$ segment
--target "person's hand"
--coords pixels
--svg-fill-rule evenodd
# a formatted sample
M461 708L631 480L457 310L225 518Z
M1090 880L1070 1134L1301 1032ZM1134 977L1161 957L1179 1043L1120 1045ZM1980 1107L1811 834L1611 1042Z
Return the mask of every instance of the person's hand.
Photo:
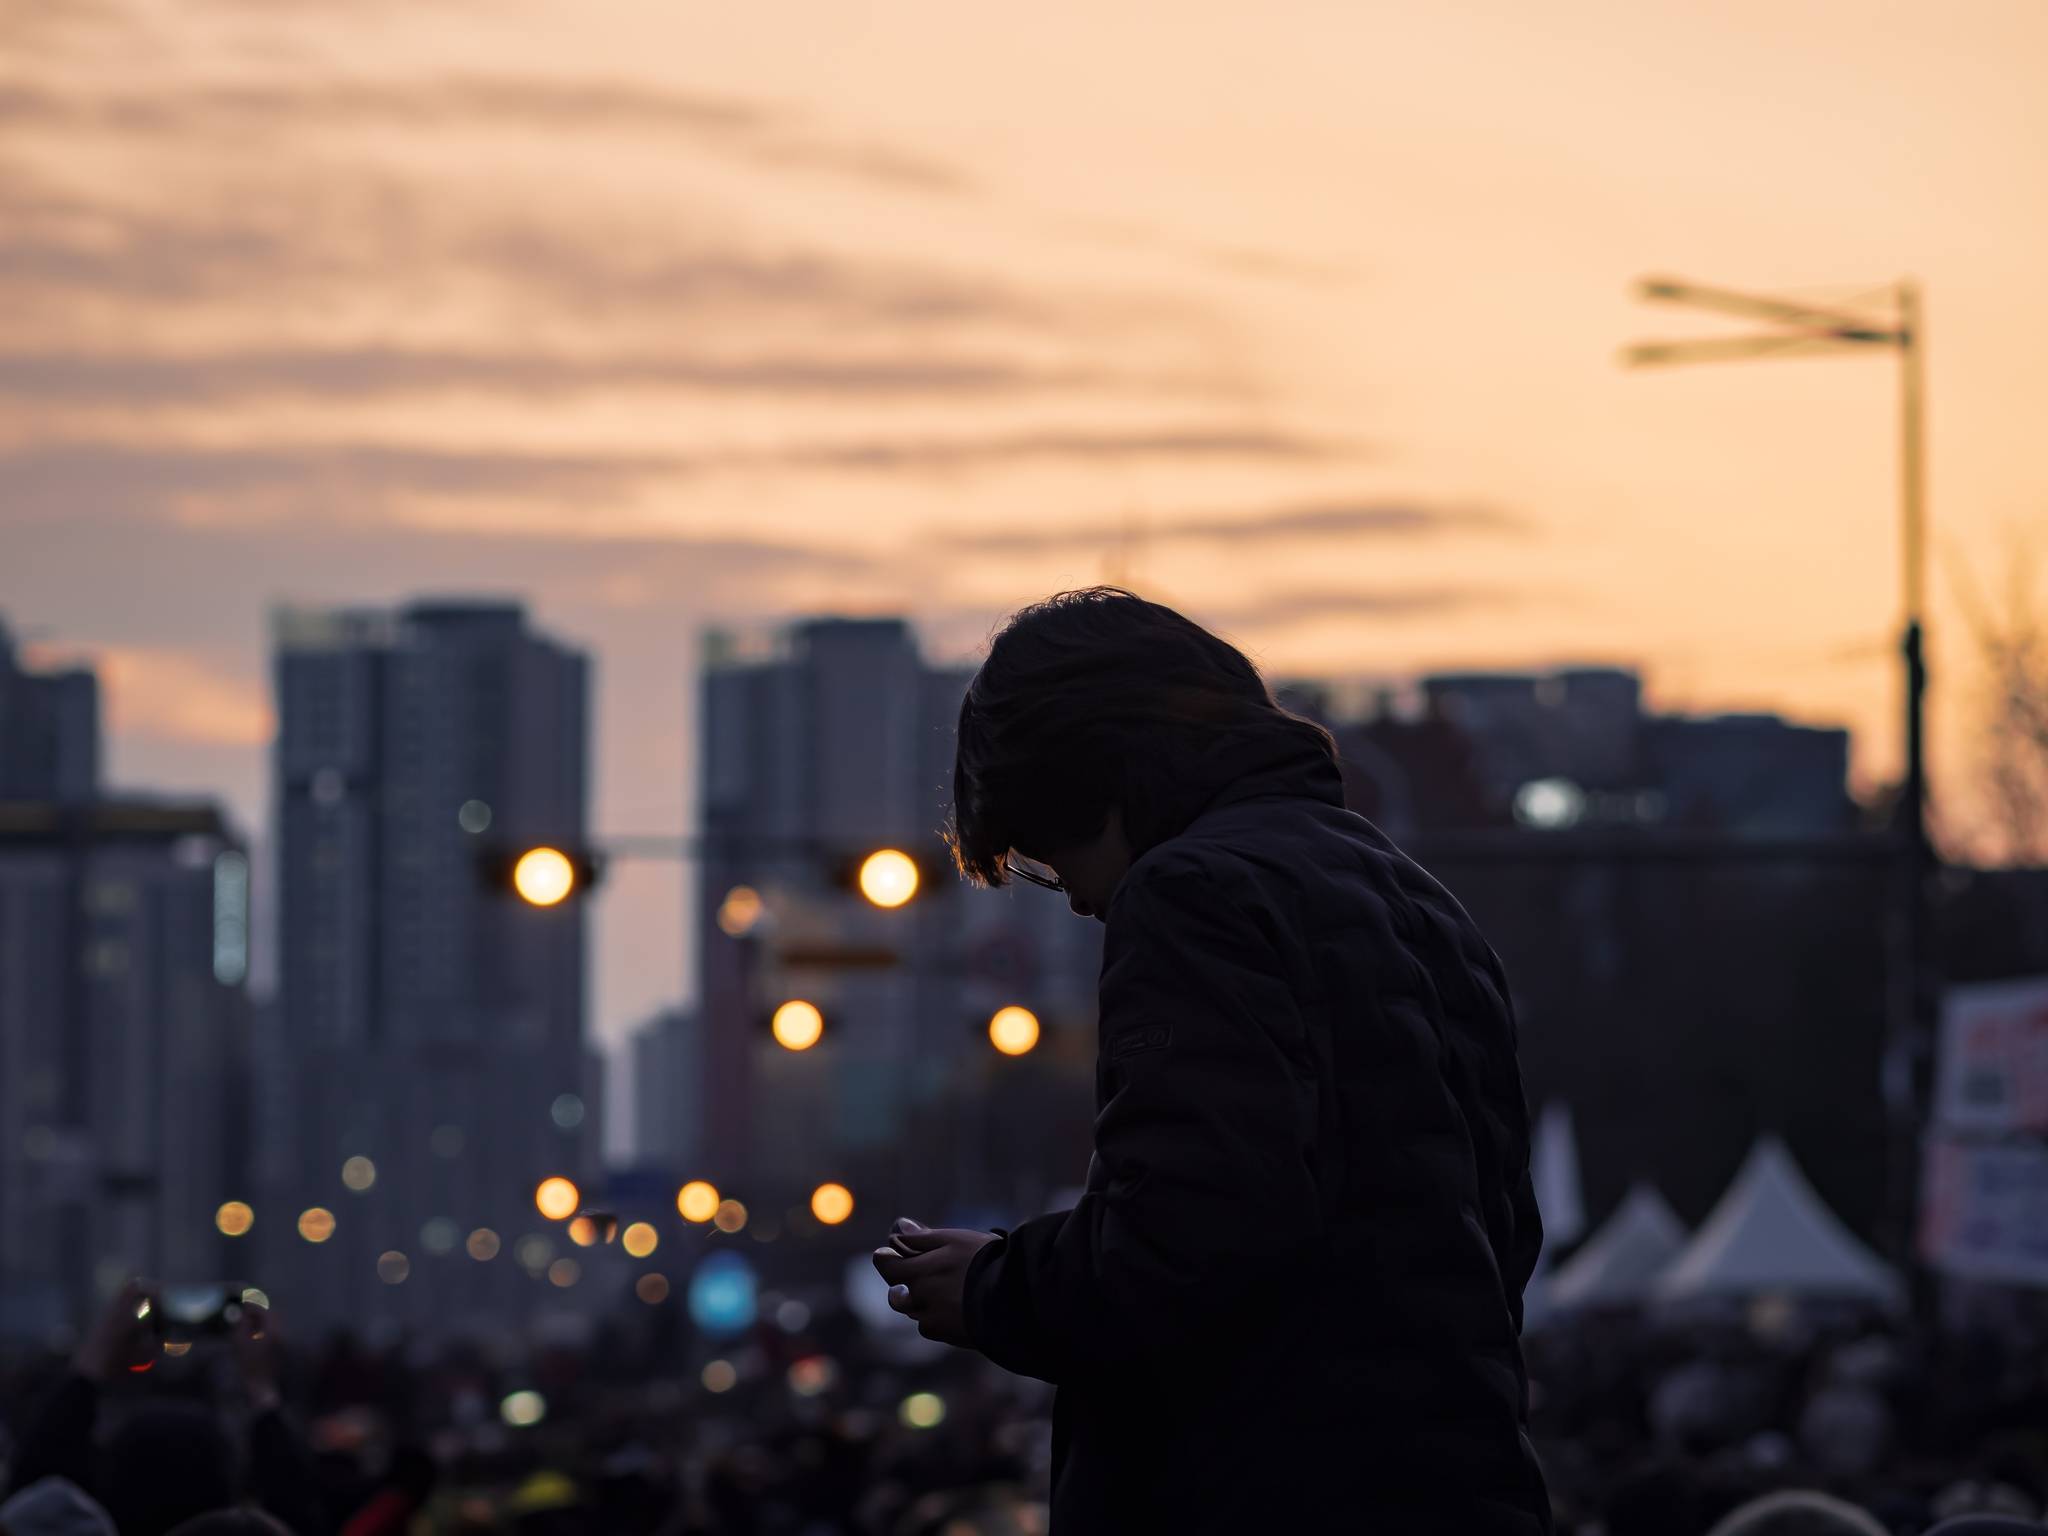
M245 1303L231 1333L234 1358L252 1409L259 1413L275 1409L280 1403L279 1364L280 1347L275 1324L266 1308Z
M154 1283L138 1278L127 1279L95 1319L73 1359L73 1367L83 1378L103 1384L119 1373L153 1360L158 1352L155 1312L162 1300Z
M873 1263L888 1285L891 1308L915 1319L923 1337L963 1347L972 1347L965 1330L963 1303L965 1276L975 1252L996 1237L993 1233L963 1229L930 1229L907 1218L900 1218L891 1228L890 1246L874 1249Z

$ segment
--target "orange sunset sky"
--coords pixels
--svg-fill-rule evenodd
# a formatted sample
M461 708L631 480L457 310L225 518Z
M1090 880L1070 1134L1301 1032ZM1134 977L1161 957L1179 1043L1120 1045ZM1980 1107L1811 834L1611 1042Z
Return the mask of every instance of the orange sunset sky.
M690 820L697 631L821 609L915 615L938 653L966 656L1002 610L1052 589L1116 575L1222 629L1274 671L1378 676L1451 665L1639 664L1664 708L1771 708L1853 726L1863 784L1896 769L1896 364L1888 353L1645 374L1616 366L1632 338L1742 331L1741 324L1638 305L1628 285L1645 271L1842 300L1912 274L1928 295L1936 787L1952 817L1968 786L1974 681L1956 583L1998 586L2001 563L2048 510L2048 5L2029 0L1914 5L1803 0L1215 4L1196 0L1020 7L812 0L712 6L684 0L5 0L0 41L0 609L46 660L83 654L103 668L116 784L222 792L252 831L265 820L268 608L275 602L389 602L427 591L513 592L598 659L595 824L604 832L681 830ZM685 984L677 873L623 868L599 900L593 1022L609 1040Z

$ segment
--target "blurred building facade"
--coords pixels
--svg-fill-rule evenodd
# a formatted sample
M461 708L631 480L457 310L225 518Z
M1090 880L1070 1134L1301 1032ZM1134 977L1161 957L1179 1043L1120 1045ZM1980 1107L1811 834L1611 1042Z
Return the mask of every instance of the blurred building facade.
M29 671L21 664L9 628L0 620L0 801L52 801L73 804L94 798L98 793L100 728L97 678L89 668L69 668L46 672Z
M1356 713L1334 708L1331 685L1295 684L1286 701L1330 726L1339 744L1349 804L1393 836L1466 905L1504 961L1518 1012L1524 1080L1531 1101L1569 1104L1579 1127L1589 1201L1604 1212L1636 1177L1653 1179L1691 1220L1702 1215L1759 1133L1782 1135L1832 1204L1868 1234L1883 1208L1885 1116L1881 1091L1890 844L1862 830L1848 783L1848 732L1764 715L1678 716L1647 709L1639 675L1616 668L1426 675L1404 699L1384 691Z
M397 610L279 611L273 620L278 731L274 760L279 894L279 1081L263 1085L290 1107L274 1149L270 1258L288 1278L296 1311L323 1322L517 1316L542 1298L530 1271L560 1235L536 1214L532 1193L541 1178L563 1173L583 1184L598 1172L597 1074L584 1040L585 902L536 909L490 886L479 872L495 851L584 844L588 789L588 661L535 629L514 602L420 602ZM292 1230L299 1211L331 1212L332 1235L314 1244Z
M744 644L725 634L706 636L700 736L702 841L695 936L702 990L702 1164L705 1175L779 1206L829 1178L849 1185L858 1200L928 1210L1030 1207L1049 1190L1079 1182L1087 1162L1099 925L1074 919L1059 896L1029 887L997 893L969 892L950 871L941 834L950 797L955 721L972 670L928 664L903 620L818 618ZM849 884L862 855L883 846L906 850L923 866L919 894L898 910L874 909ZM766 1028L772 1009L791 998L815 1002L828 1021L824 1040L804 1052L780 1048ZM990 1016L1011 1003L1032 1008L1045 1030L1037 1049L1017 1058L998 1054L987 1035ZM727 900L739 887L759 894L760 912L744 923ZM896 964L835 964L833 954L894 953ZM1021 1135L1002 1134L1001 1112L1029 1122Z
M679 1007L663 1010L644 1022L630 1041L634 1161L640 1165L661 1168L681 1177L700 1163L704 1107L701 1080L704 1047L698 1011Z
M1661 828L1740 837L1827 836L1853 830L1858 816L1848 785L1849 735L1845 729L1800 724L1769 714L1667 715L1645 709L1640 675L1617 668L1570 668L1544 672L1435 674L1421 678L1411 707L1398 708L1389 692L1355 716L1332 716L1327 689L1310 682L1289 689L1289 700L1331 727L1341 746L1352 805L1394 835L1521 826L1533 830Z
M0 631L0 1025L0 1333L42 1335L80 1323L96 1296L130 1272L199 1280L231 1275L246 1256L215 1222L223 1201L245 1199L249 862L241 841L213 805L105 799L97 783L97 686L89 671L37 676L18 671Z

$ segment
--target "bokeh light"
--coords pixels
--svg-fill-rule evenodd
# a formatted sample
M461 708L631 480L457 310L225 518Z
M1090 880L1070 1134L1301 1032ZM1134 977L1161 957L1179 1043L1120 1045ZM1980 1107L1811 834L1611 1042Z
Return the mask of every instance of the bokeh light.
M792 999L781 1004L774 1012L771 1023L771 1031L778 1044L791 1051L803 1051L816 1044L822 1036L824 1025L822 1011L814 1004L804 999Z
M342 1166L341 1175L342 1182L351 1192L364 1193L376 1183L377 1173L375 1165L369 1157L358 1155L347 1158Z
M272 1304L266 1292L257 1287L247 1287L242 1290L240 1298L243 1305L270 1309Z
M422 1248L432 1255L443 1256L452 1253L460 1238L459 1227L455 1221L445 1216L437 1216L424 1223L421 1229L420 1240Z
M715 1334L740 1332L752 1326L756 1317L757 1280L752 1264L735 1251L729 1249L711 1254L697 1268L690 1279L687 1299L691 1318L703 1332Z
M642 1275L636 1280L634 1288L636 1297L645 1304L657 1305L667 1300L670 1293L670 1285L665 1276L659 1273L651 1272Z
M747 1222L747 1207L736 1199L726 1199L719 1204L712 1222L719 1231L730 1234L741 1230Z
M852 1194L843 1184L828 1182L818 1186L811 1195L810 1212L820 1222L826 1225L837 1225L847 1220L853 1212L854 1202Z
M599 1241L599 1231L597 1223L589 1216L579 1214L571 1220L567 1228L567 1233L572 1243L580 1247L591 1247Z
M720 1206L721 1198L715 1186L706 1181L692 1180L681 1187L677 1199L677 1209L684 1219L699 1224L711 1221Z
M486 1227L473 1230L467 1239L466 1250L471 1258L480 1262L488 1262L497 1256L501 1246L499 1236L491 1229Z
M727 893L718 910L717 921L721 929L729 936L740 937L752 930L759 921L764 910L764 902L758 892L750 886L740 885L734 887Z
M659 1237L655 1228L647 1222L634 1222L626 1228L622 1237L622 1245L627 1253L633 1258L646 1258L655 1252L659 1245Z
M887 909L899 908L913 898L919 886L919 873L915 860L898 849L886 848L868 855L859 869L859 886L862 894L873 905Z
M714 1393L722 1393L731 1389L737 1382L737 1371L731 1362L721 1359L712 1359L703 1367L700 1377L703 1387Z
M240 1237L249 1232L254 1223L254 1212L247 1203L235 1199L221 1204L215 1215L215 1225L222 1234L231 1237Z
M491 824L492 814L489 804L477 799L465 801L458 811L458 823L463 830L474 835L486 831Z
M800 1300L792 1298L782 1301L777 1307L774 1315L777 1326L784 1332L796 1333L808 1326L812 1316L810 1307Z
M584 1102L577 1094L564 1092L553 1100L550 1110L551 1117L558 1128L567 1131L582 1125L586 1112Z
M903 1424L911 1428L925 1429L934 1427L945 1419L946 1409L943 1399L933 1392L916 1392L905 1397L899 1407L899 1416Z
M534 1198L536 1207L543 1216L551 1220L565 1220L575 1213L580 1203L580 1193L575 1184L565 1177L556 1176L546 1179L537 1187Z
M546 1237L536 1234L527 1234L519 1239L515 1247L515 1257L522 1267L537 1276L547 1267L554 1255L554 1246Z
M398 1285L404 1283L410 1274L410 1260L404 1253L396 1250L389 1250L379 1256L376 1267L379 1278L387 1285Z
M554 1261L548 1268L547 1277L554 1286L566 1289L577 1284L581 1276L581 1267L575 1259L565 1257Z
M517 1428L531 1427L541 1422L546 1415L546 1402L541 1393L531 1390L520 1390L509 1394L501 1401L500 1414L505 1425Z
M302 1211L297 1222L297 1229L301 1237L311 1243L323 1243L332 1236L336 1226L336 1220L332 1212L326 1208L315 1206Z
M822 1355L810 1355L792 1362L787 1371L787 1381L791 1390L801 1396L815 1396L827 1390L837 1378L837 1367L830 1358Z
M992 1017L988 1027L989 1038L997 1051L1010 1056L1020 1056L1035 1048L1040 1036L1040 1021L1030 1009L1017 1005L1000 1008Z
M518 858L513 871L514 888L522 899L535 906L553 906L564 900L575 888L576 874L574 866L564 853L551 847L538 847L527 851Z

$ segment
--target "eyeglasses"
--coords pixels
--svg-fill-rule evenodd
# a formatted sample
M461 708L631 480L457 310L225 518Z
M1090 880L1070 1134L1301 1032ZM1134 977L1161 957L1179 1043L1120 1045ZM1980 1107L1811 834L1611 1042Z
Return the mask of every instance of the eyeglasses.
M1063 892L1066 888L1060 877L1048 867L1020 855L1013 851L1005 855L1005 868L1008 873L1024 881L1052 891Z

